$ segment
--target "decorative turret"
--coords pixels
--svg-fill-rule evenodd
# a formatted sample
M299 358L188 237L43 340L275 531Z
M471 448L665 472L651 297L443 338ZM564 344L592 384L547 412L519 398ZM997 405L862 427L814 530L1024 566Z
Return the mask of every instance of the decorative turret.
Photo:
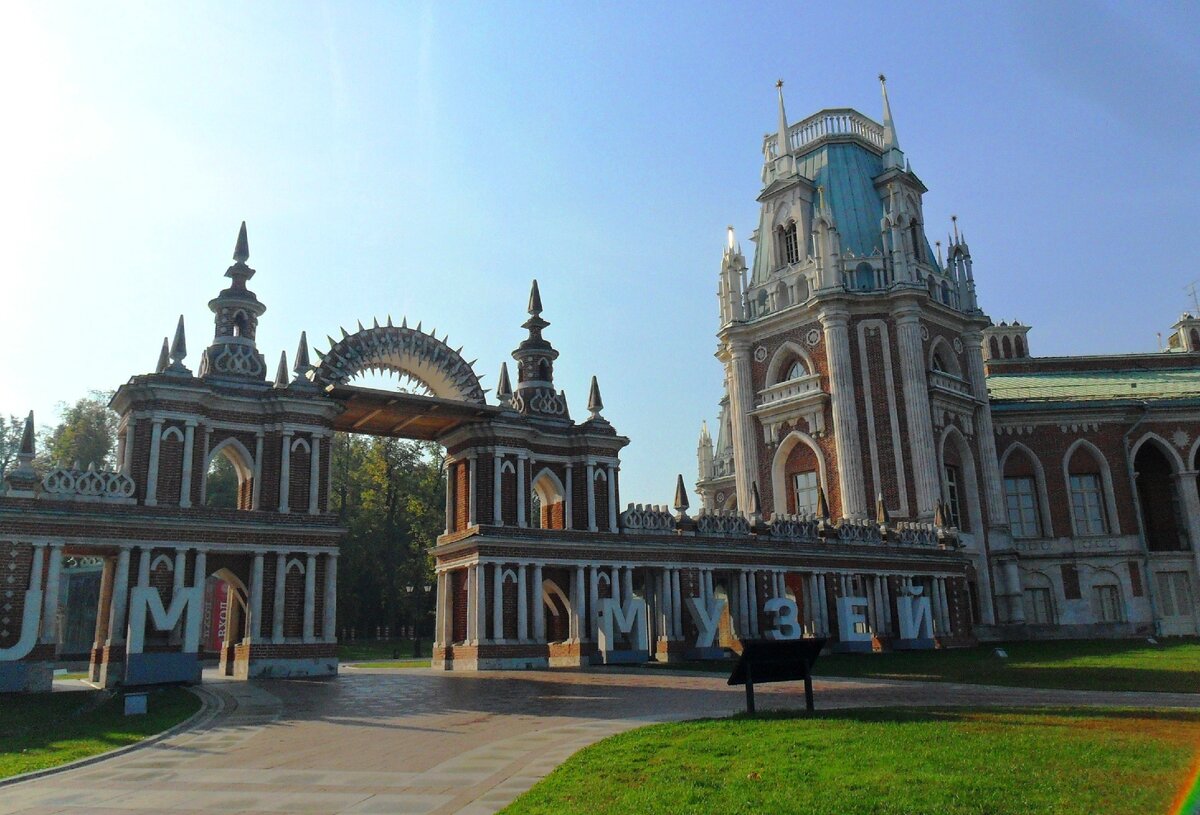
M713 442L705 421L700 432L697 451L699 480L704 481L714 477L714 463Z
M747 268L740 246L737 242L733 226L728 226L727 231L727 240L722 259L718 292L720 307L720 317L722 326L734 321L745 320L744 287L744 278Z
M32 497L39 484L39 478L32 465L36 455L35 444L34 415L32 411L26 417L17 457L17 467L5 473L4 481L8 488L8 495L15 497Z
M499 404L505 407L511 407L513 394L511 382L506 362L502 362L496 393Z
M879 79L881 86L883 105L884 148L883 157L883 163L884 169L906 169L906 163L903 152L899 148L898 140L888 98L885 75L881 73Z
M235 263L227 269L225 276L232 280L232 284L208 303L215 316L215 331L213 343L206 351L200 373L201 377L216 377L263 381L266 376L265 358L256 349L255 338L258 319L267 309L247 287L247 282L256 272L246 264L249 254L246 226L243 221L237 239L233 256Z
M528 331L528 335L511 354L517 363L518 383L512 398L512 407L523 414L566 420L570 418L565 396L554 389L553 376L553 364L559 354L542 336L542 331L550 324L541 317L542 305L537 281L533 280L528 307L529 319L521 326Z

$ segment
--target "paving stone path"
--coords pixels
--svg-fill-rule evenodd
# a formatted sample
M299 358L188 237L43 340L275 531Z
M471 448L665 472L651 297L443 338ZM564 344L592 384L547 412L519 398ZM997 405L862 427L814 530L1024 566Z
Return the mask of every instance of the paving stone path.
M459 813L495 813L579 748L605 737L648 722L733 714L744 707L742 689L726 687L723 676L607 671L450 674L428 670L376 671L345 668L338 679L238 683L206 676L205 690L217 703L204 722L154 745L83 767L0 788L0 813L206 813ZM1200 708L1200 695L1058 691L874 680L819 680L814 684L819 708L907 705L1098 705ZM757 688L759 709L803 706L802 685L788 683Z

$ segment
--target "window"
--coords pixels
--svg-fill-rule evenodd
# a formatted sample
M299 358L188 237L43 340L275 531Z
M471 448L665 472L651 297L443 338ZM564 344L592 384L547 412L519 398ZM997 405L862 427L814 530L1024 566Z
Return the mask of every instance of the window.
M1100 479L1099 475L1093 474L1074 474L1070 476L1071 505L1077 535L1103 535L1107 533Z
M1005 477L1004 487L1008 516L1012 535L1017 538L1034 538L1040 535L1034 479L1027 476L1021 477Z
M944 471L947 499L948 522L954 527L965 530L962 523L963 515L961 511L960 494L960 485L961 481L958 467L953 465L947 465Z
M1093 611L1097 620L1105 623L1121 622L1123 618L1119 588L1115 585L1098 585L1093 588Z
M869 263L864 262L858 264L854 273L854 288L860 290L869 290L875 288L875 271Z
M542 503L540 495L535 489L531 494L529 526L535 528L542 528Z
M797 263L799 259L797 233L797 228L795 222L790 222L787 226L780 229L781 247L780 257L781 265L788 265Z
M1046 624L1054 622L1051 592L1049 588L1029 588L1024 591L1027 622Z
M815 514L817 505L818 483L818 474L814 471L800 472L793 475L793 482L795 497L795 510L797 514Z
M921 236L919 224L914 220L912 220L909 227L913 256L918 262L923 260L921 244Z
M799 360L795 360L788 368L784 381L788 381L800 378L806 376L808 373L803 363Z
M1188 616L1192 614L1193 602L1188 572L1182 571L1175 572L1161 572L1156 574L1156 579L1158 591L1158 598L1164 617Z
M950 294L950 290L947 282L943 281L940 286L941 300L943 304L949 305L951 301Z

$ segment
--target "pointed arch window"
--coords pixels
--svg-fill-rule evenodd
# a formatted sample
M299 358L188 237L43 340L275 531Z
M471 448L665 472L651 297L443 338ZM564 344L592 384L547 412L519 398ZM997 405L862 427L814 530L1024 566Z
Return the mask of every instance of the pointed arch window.
M915 260L919 262L924 260L922 249L922 243L920 225L915 219L912 219L909 226L910 238L913 256Z
M799 262L797 226L794 221L790 221L787 225L779 228L780 248L780 260L782 265L790 265Z
M784 381L791 381L808 375L808 372L803 363L799 358L792 362L787 371Z

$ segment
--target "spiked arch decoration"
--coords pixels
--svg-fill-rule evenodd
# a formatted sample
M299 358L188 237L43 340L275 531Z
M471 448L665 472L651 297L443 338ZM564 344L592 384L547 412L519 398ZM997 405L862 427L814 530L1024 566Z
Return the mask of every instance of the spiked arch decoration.
M425 385L433 395L441 398L477 404L485 404L485 393L473 368L460 354L461 349L452 349L433 333L424 333L419 325L414 330L405 323L396 328L389 318L387 326L380 326L377 321L372 328L363 328L360 322L358 331L351 334L342 329L343 337L339 342L329 338L331 349L326 353L316 352L322 363L314 369L313 378L318 385L345 385L354 377L367 371L386 371L409 376Z

